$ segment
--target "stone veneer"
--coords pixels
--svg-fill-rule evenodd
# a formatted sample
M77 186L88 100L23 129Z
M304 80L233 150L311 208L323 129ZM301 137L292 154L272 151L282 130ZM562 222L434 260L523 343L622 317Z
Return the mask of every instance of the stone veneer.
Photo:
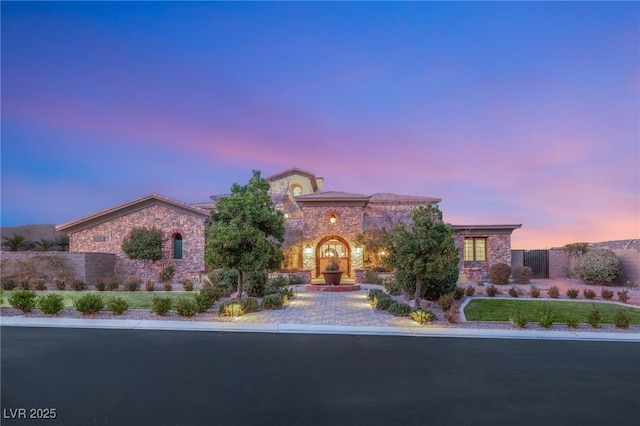
M463 249L465 234L457 232L454 234L455 246L459 249L460 265L460 270L467 274L467 282L475 282L476 275L488 275L489 269L492 265L499 263L504 263L511 266L511 234L503 234L473 235L474 238L483 237L487 238L486 245L486 262L472 262L464 261L464 253Z
M178 281L188 278L199 278L205 269L204 261L205 241L205 219L160 205L153 205L143 209L121 216L112 220L74 233L70 235L70 252L79 252L114 253L116 257L115 266L115 273L124 276L136 275L142 277L144 273L144 262L127 259L122 251L121 246L124 239L133 227L155 227L163 231L164 239L163 247L164 259L149 266L149 278L155 281L159 272L166 266L173 265L176 272L174 280ZM173 259L173 247L172 238L177 233L181 234L183 247L183 259Z

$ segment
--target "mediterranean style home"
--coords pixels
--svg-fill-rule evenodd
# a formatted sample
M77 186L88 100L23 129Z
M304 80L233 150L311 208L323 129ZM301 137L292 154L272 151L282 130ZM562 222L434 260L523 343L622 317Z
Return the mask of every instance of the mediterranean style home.
M271 183L270 193L277 209L283 211L286 223L285 258L283 269L303 271L306 278L316 278L331 259L337 258L347 277L356 278L356 271L360 270L385 253L368 253L357 241L357 235L367 230L407 223L413 210L421 205L436 205L441 199L420 196L379 193L368 195L324 190L324 179L308 171L293 168L265 178ZM153 266L157 271L171 264L176 270L176 279L201 277L205 272L204 254L205 234L211 212L222 195L211 196L208 202L188 204L156 194L149 194L55 227L69 235L71 252L110 253L115 256L115 273L122 276L142 274L139 262L128 260L121 249L122 241L133 227L155 227L161 229L165 235L164 259ZM460 270L465 280L474 281L496 263L511 263L511 234L521 224L500 224L496 225L453 225L455 242L460 252Z

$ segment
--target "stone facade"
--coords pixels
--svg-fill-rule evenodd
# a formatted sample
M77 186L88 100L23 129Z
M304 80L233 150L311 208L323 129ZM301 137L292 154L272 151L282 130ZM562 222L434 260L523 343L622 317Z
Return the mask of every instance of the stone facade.
M482 229L482 227L477 227L481 229L459 229L454 232L455 247L459 249L460 265L460 270L465 273L468 282L475 282L481 277L488 276L489 268L493 265L499 263L512 264L511 251L511 230L497 229ZM486 261L481 262L475 261L465 261L463 248L465 239L470 237L481 238L486 238Z

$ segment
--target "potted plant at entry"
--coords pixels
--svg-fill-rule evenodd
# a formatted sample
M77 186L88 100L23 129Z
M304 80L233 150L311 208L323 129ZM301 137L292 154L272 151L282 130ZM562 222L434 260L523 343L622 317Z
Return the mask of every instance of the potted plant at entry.
M338 262L334 258L327 266L323 274L326 285L340 285L341 277L343 273Z

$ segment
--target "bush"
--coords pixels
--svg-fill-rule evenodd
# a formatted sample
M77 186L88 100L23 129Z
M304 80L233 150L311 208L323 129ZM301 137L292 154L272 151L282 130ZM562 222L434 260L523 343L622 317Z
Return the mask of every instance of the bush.
M182 281L182 283L184 291L193 291L194 287L193 281L189 279L186 279Z
M282 294L275 293L277 294L266 295L262 300L261 306L263 310L264 309L268 310L281 309L284 304L284 299Z
M560 292L559 293L559 288L556 286L554 285L549 288L548 293L549 297L556 299L559 298Z
M219 290L211 286L204 286L196 295L194 299L196 303L198 312L201 313L205 312L212 307L215 302L220 298Z
M620 302L625 303L627 302L629 298L627 289L619 292L617 292L618 298Z
M471 285L469 285L465 288L464 292L466 296L471 297L475 295L475 290L476 292L475 286Z
M106 285L106 289L109 291L114 291L118 290L122 280L117 276L115 275L107 275L105 278Z
M580 318L578 314L574 312L567 314L566 321L566 325L570 328L578 328L578 327L580 323Z
M59 290L65 290L67 282L67 279L62 277L57 277L55 278L54 279L54 283L55 287Z
M532 268L525 266L516 266L513 270L513 278L517 284L529 284L532 276Z
M396 296L399 295L403 294L403 289L399 283L398 283L394 277L388 277L383 280L383 284L388 293L388 294Z
M605 300L610 300L612 299L614 295L614 291L603 287L601 290L601 297Z
M525 328L527 323L526 319L524 315L520 309L516 309L510 316L510 320L513 326L520 328Z
M175 309L178 315L182 316L186 316L190 317L195 315L198 311L198 306L195 300L189 297L179 296L176 301Z
M574 288L569 288L566 293L569 298L574 299L579 295L579 290Z
M597 306L593 303L592 308L592 309L587 316L587 323L593 327L594 328L599 328L602 322L602 315L600 311Z
M618 308L615 313L614 318L614 322L616 327L619 328L625 328L625 329L629 327L630 319L630 317L626 310L622 308Z
M95 281L95 286L97 291L105 291L106 287L106 281L104 277L97 277Z
M120 297L113 297L107 300L106 305L107 309L114 313L114 314L119 315L123 314L129 307L129 306L126 300Z
M150 280L147 280L146 284L145 285L145 290L149 292L153 292L155 289L154 283Z
M37 296L35 292L29 290L21 289L17 289L9 296L8 301L11 306L25 313L31 312L36 306L37 302Z
M458 306L454 303L449 310L446 311L444 315L446 321L452 324L458 324L460 321L460 314Z
M454 292L454 298L457 300L461 300L462 298L465 294L465 288L457 286Z
M104 303L103 299L101 295L89 293L84 295L73 301L73 304L76 309L84 315L95 314L104 308Z
M427 310L426 310L419 309L412 311L410 315L412 319L420 324L425 324L430 323L435 320L436 320L436 316L431 311Z
M374 299L375 305L374 307L378 310L388 310L390 306L394 301L389 295L385 294L382 295Z
M538 298L540 294L540 290L539 288L535 286L531 286L530 289L530 293L531 297L536 298Z
M158 279L161 283L169 283L172 281L175 274L175 270L174 266L170 265L165 267L159 272Z
M239 300L243 309L244 313L256 312L259 310L260 306L258 300L258 299L251 297L246 297L248 298L243 298Z
M142 283L142 278L136 276L132 276L126 278L123 283L125 290L132 291L138 291Z
M488 297L495 297L499 292L498 288L493 285L491 285L486 288L486 292Z
M0 276L2 290L13 290L16 286L15 278L11 276L2 276L1 278Z
M64 298L60 295L55 293L51 293L40 297L37 301L37 305L40 310L45 314L50 315L54 315L60 312L64 307Z
M172 291L173 289L171 282L165 282L164 281L163 286L164 291Z
M440 297L437 302L440 307L443 311L447 311L453 306L455 302L455 298L453 294L448 294Z
M231 294L236 291L237 287L238 273L236 270L228 269L216 269L211 272L208 277L208 281L214 288L218 290L219 294L223 297L227 297Z
M39 291L46 290L46 280L43 278L36 278L32 279L33 286L35 290L41 290Z
M489 268L489 276L491 284L501 285L505 285L509 283L509 278L511 274L511 268L509 265L502 263L498 263L493 265Z
M420 298L430 300L438 300L440 296L454 292L457 286L457 282L459 271L457 265L449 265L441 279L437 279L432 277L424 277L422 284L422 289ZM414 296L416 289L416 275L410 271L396 271L395 276L395 281L405 293Z
M551 328L553 324L553 313L551 309L547 305L539 310L539 325L543 327L544 328Z
M240 316L244 314L241 303L235 300L233 301L226 301L220 304L219 311L219 316L228 316L233 318ZM266 296L265 298L270 297ZM264 303L264 298L263 301Z
M516 297L517 298L519 294L518 291L515 286L513 286L508 290L508 294L512 297Z
M153 298L151 311L159 315L164 316L169 312L172 307L172 298L165 296L159 296L156 294Z
M246 291L248 296L253 297L263 297L265 294L265 289L267 284L268 276L267 272L249 272L244 274L244 291Z
M392 302L390 306L389 307L388 312L396 316L400 316L405 317L409 316L412 311L411 307L405 303L397 302Z
M593 290L589 289L585 289L584 288L583 293L586 299L592 300L595 298L596 294Z
M87 287L86 283L81 280L77 279L74 279L71 284L71 288L76 291L81 291L86 289Z
M606 285L610 284L619 278L622 269L622 265L620 261L612 251L604 249L596 249L587 252L577 261L574 270L575 274L579 279L588 284L595 284Z
M372 301L378 297L379 297L382 295L386 295L386 294L383 290L379 289L370 289L368 293L368 297L370 301Z
M288 276L289 280L289 285L296 285L304 283L304 279L300 276L299 275L294 273L290 273Z

